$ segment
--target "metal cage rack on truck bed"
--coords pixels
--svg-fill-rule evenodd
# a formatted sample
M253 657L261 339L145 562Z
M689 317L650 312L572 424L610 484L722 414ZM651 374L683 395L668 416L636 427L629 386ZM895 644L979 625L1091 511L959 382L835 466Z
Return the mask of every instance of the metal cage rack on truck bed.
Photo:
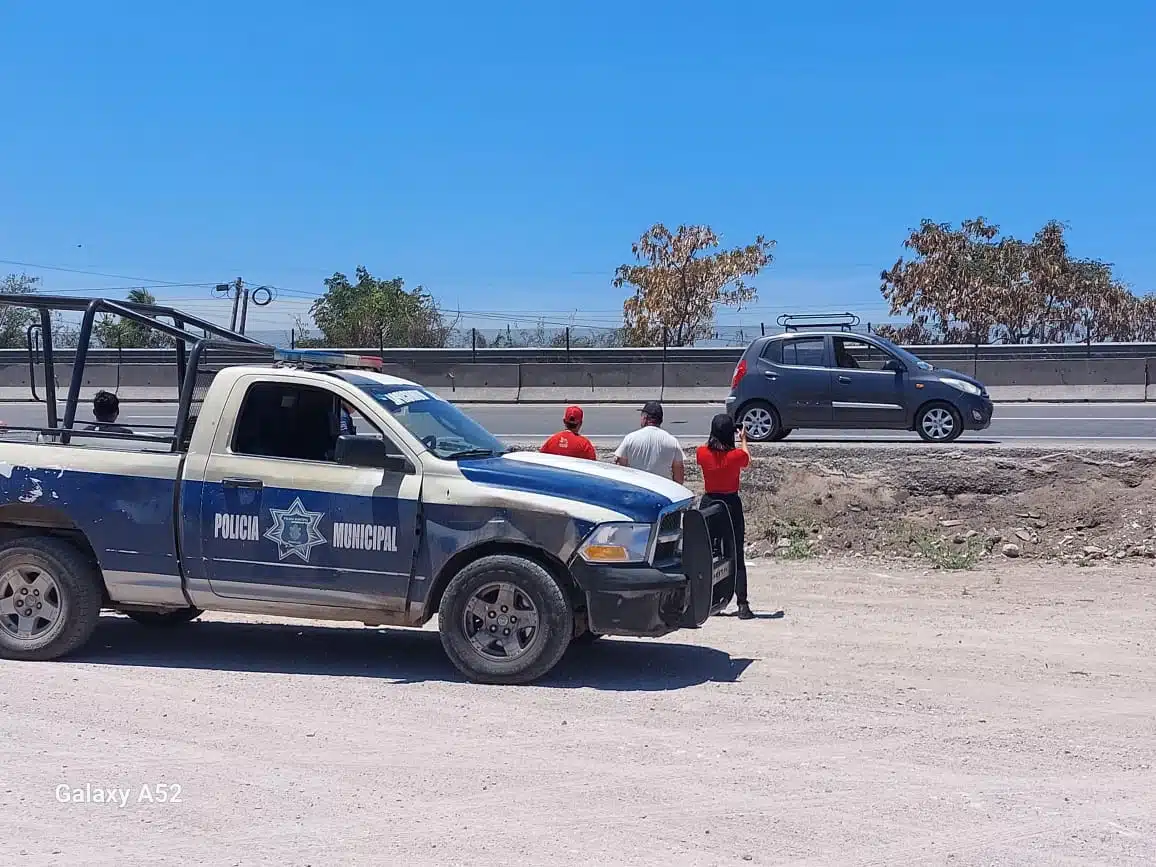
M26 331L29 367L35 399L35 374L38 337L43 361L47 427L8 427L12 431L32 431L50 440L68 444L73 434L104 439L168 443L173 451L182 450L187 444L196 416L195 407L199 406L209 382L221 363L236 363L238 353L243 350L246 362L259 355L267 362L273 361L274 347L185 312L162 305L88 297L34 295L0 295L0 305L39 311L39 321L31 321ZM87 358L92 346L93 329L98 315L110 315L134 322L168 337L175 344L178 409L176 422L171 434L120 433L96 430L75 431L75 423ZM53 314L62 312L82 313L77 344L75 348L63 419L58 417Z

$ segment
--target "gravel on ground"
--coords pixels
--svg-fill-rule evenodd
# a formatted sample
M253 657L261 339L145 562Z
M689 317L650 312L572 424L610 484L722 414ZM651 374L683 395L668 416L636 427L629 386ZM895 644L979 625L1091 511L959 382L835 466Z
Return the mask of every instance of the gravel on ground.
M753 462L742 478L742 494L747 515L747 540L754 554L794 560L849 553L882 559L910 559L949 569L969 569L989 559L1022 558L1088 563L1108 559L1143 559L1156 566L1156 450L1002 448L980 444L902 445L787 442L752 445ZM701 475L690 448L686 449L687 487L702 492ZM599 459L612 460L612 449L603 449Z
M388 630L221 615L166 634L109 615L84 653L69 662L0 664L0 832L8 862L20 864L469 865L984 864L1156 864L1156 595L1150 563L1072 565L993 561L973 572L949 572L842 560L801 563L761 561L752 566L752 600L761 619L713 618L703 629L652 640L607 639L571 650L556 671L537 685L507 688L464 684L444 657L435 630Z

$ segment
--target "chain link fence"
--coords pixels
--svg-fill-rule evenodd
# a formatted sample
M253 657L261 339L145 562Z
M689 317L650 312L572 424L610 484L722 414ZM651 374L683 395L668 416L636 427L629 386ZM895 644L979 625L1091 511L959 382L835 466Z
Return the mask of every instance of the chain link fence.
M627 345L624 329L607 327L538 325L527 327L512 324L504 327L456 328L450 331L445 344L445 348L472 349L523 348L619 348ZM721 325L714 328L709 338L697 340L691 345L699 347L746 347L752 341L764 335L781 333L785 328L773 321L738 325ZM327 348L328 344L319 334L310 331L304 341L300 332L294 329L274 330L251 330L248 335L264 342L282 346ZM857 332L870 332L873 327L869 322L850 329Z

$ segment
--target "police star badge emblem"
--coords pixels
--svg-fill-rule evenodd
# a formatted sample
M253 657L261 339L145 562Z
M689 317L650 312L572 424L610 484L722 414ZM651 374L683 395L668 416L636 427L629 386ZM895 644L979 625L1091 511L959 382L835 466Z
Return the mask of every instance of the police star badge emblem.
M313 547L327 543L318 528L324 512L312 512L305 509L299 497L295 499L288 509L270 509L273 525L265 532L264 537L278 544L279 559L284 560L291 555L295 555L308 564Z

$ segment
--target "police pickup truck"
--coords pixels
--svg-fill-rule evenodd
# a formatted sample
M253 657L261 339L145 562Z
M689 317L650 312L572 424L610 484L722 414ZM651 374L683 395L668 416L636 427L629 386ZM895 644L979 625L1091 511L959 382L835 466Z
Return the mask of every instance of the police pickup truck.
M686 487L652 475L604 463L511 450L452 403L414 382L384 374L378 358L277 350L271 364L228 366L214 371L197 408L189 405L195 386L186 385L172 442L152 436L163 448L140 447L141 431L111 432L75 426L76 370L65 426L39 430L39 442L0 441L0 658L50 660L80 649L94 632L102 609L116 610L149 627L177 627L209 610L419 628L437 614L441 641L450 660L470 681L507 684L533 681L552 669L570 644L608 635L651 637L699 626L728 603L734 590L735 541L726 511L697 510Z

